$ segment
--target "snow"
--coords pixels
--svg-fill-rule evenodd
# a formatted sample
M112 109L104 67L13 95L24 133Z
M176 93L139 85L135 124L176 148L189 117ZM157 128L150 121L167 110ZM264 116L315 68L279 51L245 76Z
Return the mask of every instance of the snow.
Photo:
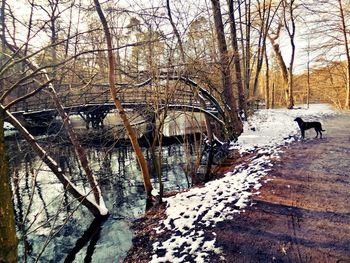
M4 124L4 126L3 126L5 130L14 130L15 128L13 125L5 121Z
M289 143L295 140L294 136L298 131L298 126L293 120L297 117L301 117L305 121L309 121L316 120L323 116L331 115L335 113L333 109L330 106L322 104L313 104L309 109L305 109L305 106L298 109L289 110L283 109L260 110L244 124L244 133L239 137L238 142L230 149L239 148L241 152L252 150L256 147L278 146L285 143Z
M99 211L101 216L109 215L108 214L109 212L106 206L103 198L101 194L99 192L99 206L96 202L94 196L93 198L92 190L91 193L92 194L86 195L86 199L96 207Z
M296 140L300 135L299 129L293 118L302 117L305 121L318 120L336 113L330 107L322 104L316 104L307 109L303 107L298 109L288 110L284 109L260 110L244 124L244 131L237 142L231 144L231 149L238 149L241 153L254 151L258 154L253 156L245 163L238 166L232 171L228 172L223 178L209 182L203 188L194 188L167 199L166 217L155 230L159 233L166 231L171 233L168 239L153 243L153 254L151 262L208 262L208 254L216 254L222 258L222 248L215 246L215 232L210 237L204 235L203 229L208 230L214 227L217 223L226 219L232 219L233 214L243 212L246 207L250 205L250 196L259 194L258 190L262 187L262 183L268 183L268 180L261 180L270 171L273 159L278 159L281 152L280 147Z

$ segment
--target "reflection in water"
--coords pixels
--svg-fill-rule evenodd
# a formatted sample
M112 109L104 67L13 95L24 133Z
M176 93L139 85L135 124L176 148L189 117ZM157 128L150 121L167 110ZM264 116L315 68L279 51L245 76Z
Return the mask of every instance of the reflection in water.
M102 227L102 223L103 224L105 220L103 219L99 219L95 218L92 222L89 227L84 233L77 241L74 247L73 248L66 257L64 261L66 263L74 262L75 257L78 252L87 244L88 244L87 249L87 253L84 262L91 262L92 256L95 249L96 244L99 239Z
M40 256L39 262L116 262L117 258L123 258L131 245L132 234L128 226L130 221L142 215L145 208L145 198L143 182L135 157L130 148L126 147L111 148L103 147L91 147L86 150L93 170L99 181L104 198L111 215L105 222L94 220L93 216L73 198L65 192L64 187L49 170L47 166L27 148L25 144L12 142L8 146L11 157L9 155L16 212L16 218L20 240L19 253L21 262L34 262ZM166 191L180 190L188 186L183 169L184 157L182 145L171 145L163 148L162 177ZM88 192L89 186L75 155L69 146L52 147L45 145L69 177L80 188ZM157 180L156 175L151 173L154 177L151 182L157 189ZM145 156L151 156L147 149L143 149ZM148 159L151 166L153 161Z

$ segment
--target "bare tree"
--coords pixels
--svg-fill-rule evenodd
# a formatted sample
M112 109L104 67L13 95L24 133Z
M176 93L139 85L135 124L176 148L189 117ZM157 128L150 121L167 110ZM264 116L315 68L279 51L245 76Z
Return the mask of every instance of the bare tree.
M232 0L228 0L229 11L230 27L231 39L231 43L233 51L233 58L235 70L235 78L237 83L238 93L239 110L244 113L245 118L247 118L247 111L246 98L242 77L241 61L240 56L238 44L238 37L236 23L234 5L234 1Z
M7 116L9 122L16 127L16 128L43 160L72 195L85 205L96 217L106 216L108 213L103 200L99 186L89 166L86 154L84 150L78 141L77 136L68 117L61 104L55 89L52 83L54 79L50 78L46 70L48 68L55 68L56 64L47 65L40 67L33 62L33 57L41 52L54 48L58 43L55 41L49 45L27 55L28 50L26 42L22 47L18 47L14 44L10 44L4 35L2 35L2 41L6 46L6 48L13 54L7 55L7 66L2 68L0 75L4 77L7 72L19 65L24 69L24 73L20 79L16 81L2 93L0 99L1 107ZM12 106L33 96L45 88L51 96L63 121L65 127L79 159L86 173L87 178L90 184L93 198L89 197L90 193L85 193L79 190L65 175L58 165L36 141L34 137L20 123L9 111ZM22 96L17 98L10 98L9 94L19 88L27 79L38 85L33 90L28 92ZM15 39L12 35L11 39ZM13 21L16 18L12 17Z
M265 72L265 108L268 109L272 107L271 104L270 88L270 84L269 67L269 60L266 49L266 45L265 48L265 53L264 51L265 58L265 63L266 67Z
M14 213L14 209L12 199L12 194L7 166L7 161L5 151L4 131L2 127L4 123L4 113L3 109L0 109L0 126L1 124L0 133L0 262L6 262L13 263L17 262L17 242L15 222Z
M253 92L252 90L253 97L256 97L258 88L259 81L259 77L263 64L264 58L267 58L266 54L266 41L268 32L278 10L281 3L280 1L276 6L272 6L272 0L262 0L264 1L257 0L257 10L259 18L258 25L257 24L258 30L257 50L256 55L256 66L253 87ZM268 105L268 102L265 103Z
M283 89L285 94L285 100L286 102L290 101L289 96L290 98L288 87L288 70L283 58L279 43L277 41L280 36L282 25L279 21L276 31L274 32L271 30L270 34L268 36L272 45L273 50L275 54L281 73L283 85Z
M243 126L241 121L238 117L237 108L235 97L233 91L230 69L229 57L227 47L222 19L221 9L219 0L211 0L215 27L216 31L217 43L219 51L220 59L221 74L221 78L223 89L223 100L228 110L230 119L229 119L227 124L229 132L228 136L232 138L237 138L241 134L243 130Z
M18 261L17 256L17 242L16 231L12 193L11 188L7 166L7 162L5 145L4 134L4 120L5 114L4 110L0 107L0 262L5 262L14 263ZM0 15L1 37L0 69L2 67L5 60L4 56L6 47L3 39L5 32L5 9L6 1L4 0L1 3ZM0 92L4 90L2 78L0 78Z
M339 0L323 1L314 1L303 3L307 11L305 15L309 18L308 23L312 37L310 40L310 47L308 51L315 58L311 59L318 69L311 69L310 77L312 77L311 83L313 88L311 95L314 97L321 97L326 100L341 108L349 108L349 57L349 18L349 5L343 1ZM322 79L323 87L319 88L314 82Z
M350 109L350 52L348 38L348 29L346 24L344 11L343 7L342 0L338 0L340 17L341 23L341 30L343 35L344 41L344 45L346 61L346 78L347 76L346 83L346 92L345 107L346 109Z
M282 0L283 14L284 25L286 30L289 37L291 48L291 55L288 70L288 93L287 108L291 109L294 105L293 84L293 71L295 56L295 39L296 27L295 14L294 12L297 7L295 0L290 0L289 2L286 0Z
M108 25L107 21L98 0L94 0L96 10L98 14L102 24L105 36L108 49L109 76L109 82L111 94L116 107L126 129L139 163L144 181L144 185L146 193L148 199L151 200L152 196L152 187L150 179L149 171L147 163L143 155L140 147L135 133L130 123L122 105L118 98L118 94L115 85L115 58L114 54L112 50L113 46L112 43L112 39Z

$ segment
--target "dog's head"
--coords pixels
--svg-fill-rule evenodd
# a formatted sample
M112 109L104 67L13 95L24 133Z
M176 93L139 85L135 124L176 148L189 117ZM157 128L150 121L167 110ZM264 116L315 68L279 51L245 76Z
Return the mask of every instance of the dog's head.
M295 118L294 121L298 122L296 123L301 123L304 121L299 117Z

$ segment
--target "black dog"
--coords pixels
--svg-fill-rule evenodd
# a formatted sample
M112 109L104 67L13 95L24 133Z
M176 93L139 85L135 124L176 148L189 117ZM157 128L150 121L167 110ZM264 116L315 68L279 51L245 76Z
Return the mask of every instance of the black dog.
M309 129L314 128L316 132L316 139L318 136L318 134L320 134L320 138L322 138L322 131L326 131L322 129L322 126L320 122L305 122L299 117L298 117L293 121L296 121L298 124L301 131L302 138L304 139L305 135L305 130Z

